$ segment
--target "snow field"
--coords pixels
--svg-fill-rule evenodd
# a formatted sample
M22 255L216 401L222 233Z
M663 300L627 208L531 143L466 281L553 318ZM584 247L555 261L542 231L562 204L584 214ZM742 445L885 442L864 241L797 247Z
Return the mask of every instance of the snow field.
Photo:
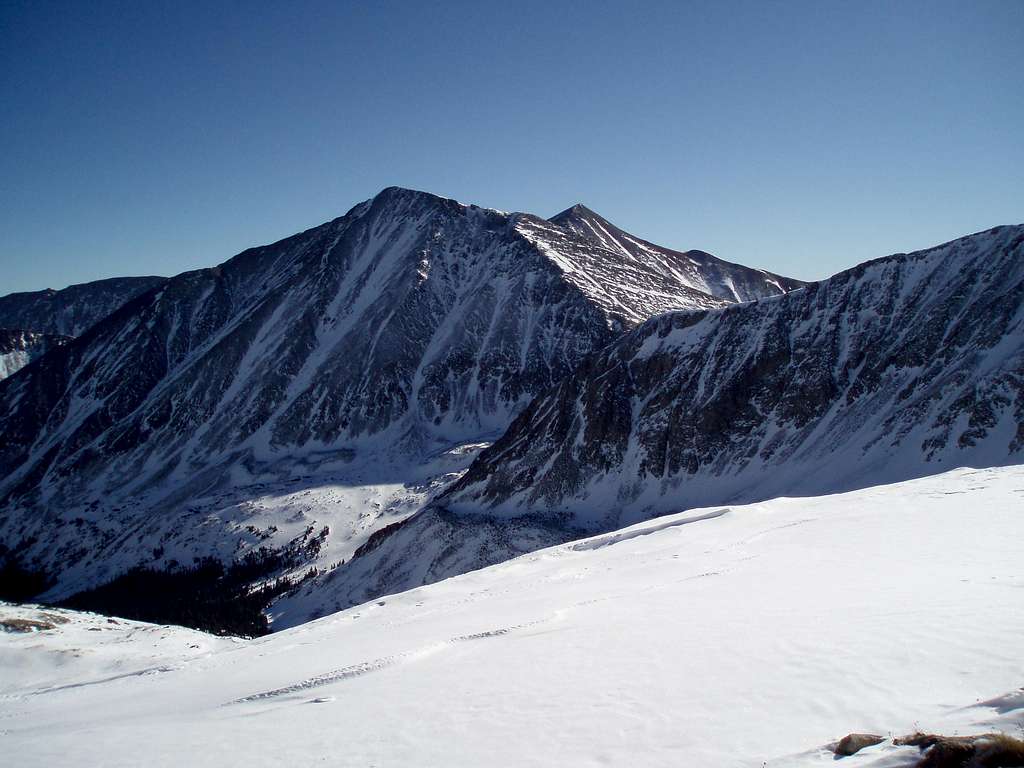
M253 765L451 766L506 765L798 766L834 764L824 745L854 730L898 735L920 728L964 733L999 728L1011 731L1024 721L1024 697L1013 695L1024 683L1024 570L1024 466L949 473L832 496L780 499L752 505L692 510L617 532L536 552L496 566L366 604L278 634L219 649L152 674L78 680L89 684L52 690L45 675L7 677L29 653L56 666L59 653L93 654L101 632L71 633L64 627L31 635L0 634L4 690L0 703L0 733L7 754L52 765ZM912 765L917 751L883 744L850 759L850 765ZM151 651L126 643L123 658Z

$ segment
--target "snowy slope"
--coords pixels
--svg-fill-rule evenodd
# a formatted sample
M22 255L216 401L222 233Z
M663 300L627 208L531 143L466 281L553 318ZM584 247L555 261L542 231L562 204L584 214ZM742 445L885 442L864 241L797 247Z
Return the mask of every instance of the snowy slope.
M696 510L530 554L510 562L358 607L301 627L140 675L112 677L104 670L72 687L52 688L60 672L38 673L39 685L20 675L0 694L0 728L6 756L19 765L148 765L543 766L835 766L825 745L852 731L901 734L918 728L947 732L1017 731L1024 723L1024 661L1019 640L1024 632L1024 515L1024 467L961 470L918 480L831 496ZM85 632L73 643L46 631L30 637L0 634L0 654L5 672L24 664L57 665L69 645L87 657L105 635ZM911 766L917 751L884 744L842 762L845 766ZM131 642L121 648L126 668L138 669Z
M189 562L196 555L231 557L261 546L281 548L314 530L328 530L321 566L347 558L375 528L416 511L452 473L464 470L475 448L497 436L532 397L568 374L586 354L607 345L622 331L662 310L722 304L722 300L694 290L681 278L631 263L617 269L624 257L547 222L545 235L532 230L536 217L493 211L414 191L390 187L338 219L269 246L247 250L216 268L181 274L123 307L68 346L0 386L0 500L0 541L61 578L55 595L111 576L135 563Z
M78 337L95 324L129 301L166 281L163 277L147 276L114 278L73 285L61 290L48 289L40 291L13 293L0 297L0 327L26 329L42 333Z
M0 701L19 698L30 692L39 693L110 682L129 677L158 674L181 667L186 661L218 651L224 651L243 645L238 638L224 638L180 627L169 627L56 608L0 603Z
M68 337L31 331L0 328L0 380L7 378L54 347L68 343Z

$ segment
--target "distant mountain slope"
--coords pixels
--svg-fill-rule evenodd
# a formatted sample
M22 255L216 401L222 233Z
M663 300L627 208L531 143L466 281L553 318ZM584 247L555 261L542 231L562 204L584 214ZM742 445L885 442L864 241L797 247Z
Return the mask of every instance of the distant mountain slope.
M932 474L960 466L992 466L1024 462L1024 226L1001 227L920 252L878 259L781 297L709 311L671 313L650 320L584 361L577 372L534 400L494 445L479 455L466 474L424 511L375 535L349 565L323 579L322 604L342 607L494 563L555 541L613 529L657 515L717 504L750 502L780 496L822 494Z
M494 438L534 396L569 374L587 354L612 342L623 329L666 309L719 306L725 301L694 289L677 274L666 274L658 261L632 260L528 214L505 214L414 191L390 188L336 220L265 247L250 249L215 268L184 273L130 302L71 344L0 385L0 500L0 542L32 541L25 554L55 572L76 564L113 569L142 559L185 562L212 551L225 558L243 552L232 547L282 546L324 526L321 508L282 519L263 516L259 535L236 504L247 494L262 495L270 484L284 494L310 491L327 471L348 504L353 486L418 484L436 488L423 469L459 463L442 453L454 445ZM348 536L342 558L381 522L369 522ZM328 527L348 531L367 511L356 509ZM70 519L82 522L60 547L53 538ZM410 498L404 491L393 490L388 499ZM401 507L403 516L416 510L415 501ZM236 510L225 517L220 502Z
M148 276L114 278L73 285L61 290L46 289L41 291L17 293L0 296L0 327L24 329L43 333L67 336L77 336L127 302L164 282L167 278Z
M588 361L577 373L537 400L491 449L484 453L446 499L453 508L566 511L584 525L605 528L660 513L738 498L828 491L931 473L953 465L993 465L1021 459L1024 449L1024 226L1002 227L921 252L873 261L780 298L703 313L675 313L652 319Z
M625 232L583 205L578 204L550 218L551 222L597 247L619 254L624 263L651 266L670 279L683 283L696 290L729 302L744 302L794 290L805 282L721 260L703 251L695 250L680 252L659 246Z
M0 328L0 380L5 379L54 347L66 344L70 341L69 337L23 330Z

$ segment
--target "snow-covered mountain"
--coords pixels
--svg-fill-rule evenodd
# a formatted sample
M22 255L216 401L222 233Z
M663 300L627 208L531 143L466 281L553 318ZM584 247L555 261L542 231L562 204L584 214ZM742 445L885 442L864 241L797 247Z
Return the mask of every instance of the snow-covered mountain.
M1024 226L996 228L925 251L876 260L779 298L712 311L667 314L653 319L586 361L582 368L536 401L490 450L485 452L445 500L452 509L487 508L492 515L534 510L566 512L581 525L607 529L655 515L720 501L833 491L931 473L955 466L992 466L1024 458Z
M67 612L0 606L0 629L43 627L35 632L0 631L0 708L4 753L11 765L82 766L263 766L332 764L358 766L586 766L609 765L736 767L912 766L920 759L917 748L895 746L890 738L838 763L827 745L853 731L902 736L915 730L964 735L1000 730L1019 737L1024 718L1024 573L1023 466L966 470L843 494L694 510L545 550L441 583L368 603L309 624L251 641L214 638L177 627L160 627Z
M412 513L470 460L482 441L498 435L533 397L568 375L584 358L639 322L665 310L723 306L734 296L712 294L721 281L672 263L686 256L663 250L648 260L578 235L575 229L525 214L505 214L410 190L390 188L333 221L268 246L250 249L215 268L185 273L134 299L74 341L0 385L0 499L0 541L61 578L61 590L108 578L132 563L186 562L206 553L229 559L257 547L310 546L312 531L323 531L324 558L344 559L379 526ZM765 276L758 288L765 295L777 293L793 283ZM732 266L736 283L748 284L750 269Z
M7 378L54 347L68 343L70 337L31 331L0 328L0 380Z
M1024 461L1024 226L1008 226L973 235L928 250L875 260L783 296L714 310L670 313L650 320L584 361L577 371L534 400L497 442L478 457L466 474L428 509L373 536L351 563L306 588L321 612L437 580L583 534L611 530L651 517L714 504L751 502L780 496L823 494L926 475L961 466L994 466Z
M664 248L623 231L583 205L578 204L549 219L551 223L598 247L620 255L621 264L647 268L655 264L657 270L694 289L730 302L745 302L793 290L805 284L800 281L721 260L703 251L695 250L680 252Z
M167 278L151 276L113 278L73 285L61 290L46 289L41 291L14 293L0 297L0 327L25 329L53 335L78 336L127 302L164 282Z

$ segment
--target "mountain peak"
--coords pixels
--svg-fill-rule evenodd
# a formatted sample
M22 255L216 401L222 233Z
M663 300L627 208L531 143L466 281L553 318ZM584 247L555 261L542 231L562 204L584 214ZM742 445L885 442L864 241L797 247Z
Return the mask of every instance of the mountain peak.
M596 218L605 221L605 219L588 207L581 203L577 203L548 219L553 223L561 224L567 221L587 218L591 219Z
M580 202L548 219L550 223L570 232L573 236L630 262L648 264L667 274L682 275L690 287L716 299L731 302L743 302L800 288L803 282L771 273L724 261L703 251L693 250L682 252L660 246L624 231Z
M410 197L423 196L433 198L439 197L431 193L395 185L383 188L378 194L374 196L374 199L392 197Z
M456 200L420 190L398 186L390 186L383 189L372 198L372 202L392 203L399 202L415 202L464 206Z
M468 206L454 199L419 190L397 186L390 186L385 188L372 198L354 207L350 212L363 211L387 211L393 214L421 213L427 211L443 211L455 215L464 212L474 206Z

